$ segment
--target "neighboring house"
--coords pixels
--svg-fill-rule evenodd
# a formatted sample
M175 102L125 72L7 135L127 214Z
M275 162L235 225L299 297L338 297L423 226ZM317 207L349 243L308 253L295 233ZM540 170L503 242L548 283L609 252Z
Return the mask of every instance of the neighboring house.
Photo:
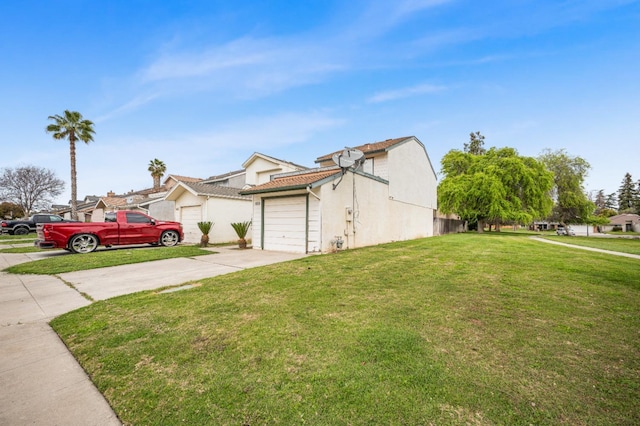
M160 218L164 218L157 210L171 202L172 219L182 223L185 234L185 242L198 242L201 236L197 223L203 221L210 221L214 223L210 236L210 242L215 243L234 241L238 239L230 223L251 220L252 209L250 196L244 196L239 194L240 189L268 181L271 174L301 170L306 168L298 165L259 153L254 153L243 164L243 169L209 177L198 182L178 181L169 191L163 199L163 203L152 204L149 211L157 214L150 215Z
M109 192L106 197L100 198L97 203L93 204L92 211L91 222L104 222L105 213L116 210L122 210L126 209L127 199L123 196L115 196L114 192ZM133 202L133 195L128 201Z
M184 241L194 243L199 242L202 234L196 223L204 221L212 221L214 225L209 235L211 243L223 243L237 240L237 236L230 223L251 220L251 197L243 196L238 193L241 189L202 183L179 182L169 191L164 200L169 202L173 202L175 206L175 220L182 223L185 237Z
M230 172L220 175L212 176L208 178L201 181L201 183L212 184L226 187L239 188L243 188L246 183L246 170L243 169Z
M169 174L165 180L160 190L166 192L168 191L179 182L185 182L194 183L203 181L201 178L198 178Z
M253 196L253 210L252 243L254 249L309 253L316 252L328 252L339 249L360 247L395 241L433 236L434 213L437 207L437 178L424 145L414 136L361 145L355 148L363 152L366 159L362 169L341 169L333 164L332 153L318 158L319 168L272 175L268 181L242 191L241 194ZM266 175L260 175L264 181Z
M246 177L245 184L241 187L259 185L270 181L272 175L290 172L295 172L303 170L307 170L307 168L287 161L282 160L256 152L249 157L242 165L246 173Z
M78 220L86 222L92 221L93 208L100 197L96 196L87 196L82 200L77 200L77 208ZM54 210L55 212L66 219L71 219L71 199L68 205L64 206L57 206Z
M635 214L626 213L628 214L621 214L610 217L610 225L605 225L600 227L605 231L609 231L617 229L621 230L624 232L640 232L640 215Z

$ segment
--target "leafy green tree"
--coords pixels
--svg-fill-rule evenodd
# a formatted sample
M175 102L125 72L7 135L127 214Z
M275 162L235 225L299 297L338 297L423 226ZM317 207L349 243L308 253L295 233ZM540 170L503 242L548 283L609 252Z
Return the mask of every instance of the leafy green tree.
M549 193L553 185L553 175L545 169L544 165L534 158L519 156L514 148L490 148L483 156L451 149L441 160L443 177L438 188L438 203L443 213L456 213L464 220L478 223L478 232L482 232L486 223L498 224L507 222L530 223L535 219L547 216L551 210L552 203Z
M14 168L5 168L0 175L0 198L7 200L20 207L24 215L29 215L34 211L38 209L48 209L53 199L62 193L65 185L64 181L58 178L53 171L47 169L34 166L22 166Z
M76 141L79 140L87 144L93 140L93 135L95 134L94 125L92 121L84 119L82 115L78 112L65 110L62 116L58 115L49 116L48 119L55 122L46 127L46 133L52 133L52 137L56 140L68 139L70 150L71 174L71 215L73 219L78 220L77 209L77 184L76 161Z
M5 202L0 203L0 219L7 219L20 218L25 216L25 213L22 207L17 204L10 202L5 201Z
M469 143L464 143L464 152L476 155L483 155L486 153L486 149L484 148L484 144L485 136L481 135L482 134L478 131L474 133L470 133L470 139Z
M564 150L553 151L546 149L538 159L554 174L554 186L552 192L552 196L555 202L550 219L564 224L575 223L588 223L588 219L592 216L595 209L594 203L589 200L583 188L583 184L591 165L580 157L571 156Z
M160 188L160 180L166 171L166 167L165 163L160 160L156 159L149 161L148 171L150 172L154 182L154 189L157 190Z

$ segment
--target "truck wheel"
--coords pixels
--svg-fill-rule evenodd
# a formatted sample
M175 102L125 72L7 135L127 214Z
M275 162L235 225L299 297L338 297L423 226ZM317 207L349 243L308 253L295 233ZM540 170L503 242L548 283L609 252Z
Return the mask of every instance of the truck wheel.
M15 228L13 232L15 236L16 235L25 235L29 233L29 229L27 228L21 227L17 227L19 228Z
M92 252L97 248L98 244L98 240L96 236L91 234L80 234L73 237L70 242L69 247L73 253L88 253Z
M164 231L161 235L160 239L160 243L161 245L169 247L177 245L179 241L179 234L175 231Z

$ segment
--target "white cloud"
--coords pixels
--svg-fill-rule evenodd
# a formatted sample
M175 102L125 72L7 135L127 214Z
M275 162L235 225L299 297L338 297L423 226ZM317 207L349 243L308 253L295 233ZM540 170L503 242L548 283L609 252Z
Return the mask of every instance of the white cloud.
M377 93L368 99L368 103L378 103L391 101L405 98L434 93L446 90L446 86L427 84L421 84L416 86L394 90Z
M213 130L203 134L188 137L191 143L198 145L204 145L229 149L246 151L248 149L254 149L257 145L260 150L268 151L275 148L305 142L317 133L342 125L344 120L331 117L321 113L302 114L298 113L285 113L273 116L254 118L233 123L222 128Z
M120 106L100 116L93 121L97 123L103 122L120 115L124 113L136 110L142 106L147 104L159 97L159 94L155 94L145 95L140 95Z
M271 43L267 40L256 40L248 38L234 40L222 46L209 48L201 52L185 52L165 53L140 72L142 82L146 83L155 81L212 75L223 70L235 69L261 65L267 63L272 49Z
M127 95L134 98L100 117L98 121L107 120L124 112L129 112L161 98L183 96L194 93L213 92L235 99L250 99L268 96L296 87L320 83L340 73L344 73L363 66L372 67L395 62L388 57L398 55L399 51L369 51L370 42L415 17L417 13L449 3L453 0L407 0L396 2L367 2L365 7L352 8L347 13L355 14L336 28L329 24L312 31L305 30L287 37L255 37L247 35L222 42L213 42L198 49L179 43L190 38L174 33L167 36L171 42L158 47L159 51L121 87L128 87ZM455 42L457 35L428 41L432 45Z

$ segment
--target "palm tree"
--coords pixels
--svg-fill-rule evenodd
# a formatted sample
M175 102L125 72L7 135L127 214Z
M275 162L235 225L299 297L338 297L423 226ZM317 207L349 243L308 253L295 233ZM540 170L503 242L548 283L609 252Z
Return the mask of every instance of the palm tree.
M46 133L53 133L52 137L56 140L68 139L70 147L71 175L71 215L74 220L78 220L77 209L77 192L76 169L76 148L75 144L77 140L83 141L87 144L93 140L94 128L94 123L89 120L84 120L80 112L65 110L63 116L57 115L49 116L48 119L55 122L46 127Z
M155 160L150 161L148 169L154 181L154 190L158 190L160 187L160 180L166 171L166 165L161 161L157 159L153 159Z
M198 227L202 233L200 245L202 247L208 247L209 241L209 234L213 224L211 221L205 221L203 222L197 222Z
M239 238L238 242L239 248L244 249L247 247L247 242L245 238L251 225L251 221L244 221L246 222L230 223Z

